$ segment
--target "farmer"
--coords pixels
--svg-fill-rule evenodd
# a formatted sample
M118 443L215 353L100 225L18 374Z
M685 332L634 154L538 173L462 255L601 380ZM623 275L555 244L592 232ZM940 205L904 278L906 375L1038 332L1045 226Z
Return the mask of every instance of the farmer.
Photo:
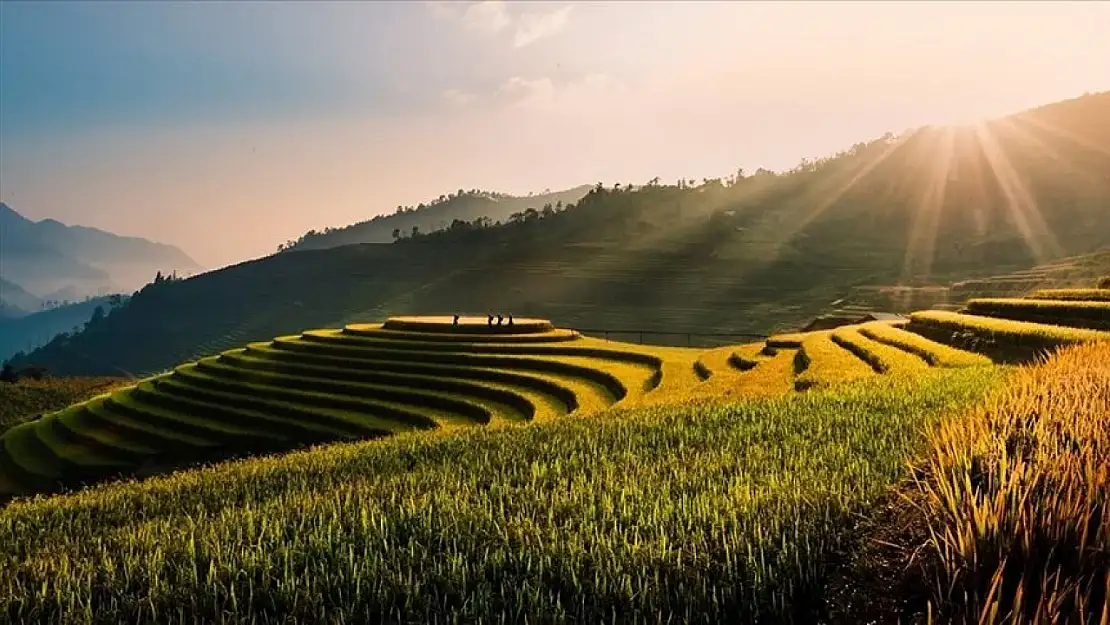
M497 317L497 325L500 326L502 325L503 321L503 316L500 314L498 314Z
M459 319L459 315L457 314L456 313L453 317L453 325L456 326L458 325Z
M493 323L493 318L494 318L493 314L488 314L487 325L492 327Z
M511 313L508 318L508 324L510 327L513 326L514 321L513 320L513 316Z

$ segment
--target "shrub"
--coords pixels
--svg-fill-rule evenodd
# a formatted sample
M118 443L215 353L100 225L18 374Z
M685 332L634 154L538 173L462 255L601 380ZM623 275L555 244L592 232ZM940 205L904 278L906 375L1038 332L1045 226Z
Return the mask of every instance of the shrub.
M1097 282L1097 287L1101 289L1110 289L1110 276L1104 276Z

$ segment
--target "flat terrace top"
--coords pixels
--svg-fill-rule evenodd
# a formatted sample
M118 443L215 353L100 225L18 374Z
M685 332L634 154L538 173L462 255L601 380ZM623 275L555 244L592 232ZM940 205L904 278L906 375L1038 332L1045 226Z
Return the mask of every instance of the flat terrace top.
M422 332L445 333L506 334L521 334L545 332L555 329L552 323L545 319L514 317L510 326L509 316L504 316L499 326L495 315L490 325L488 317L468 315L459 317L456 324L453 316L411 316L391 317L382 325L383 329Z

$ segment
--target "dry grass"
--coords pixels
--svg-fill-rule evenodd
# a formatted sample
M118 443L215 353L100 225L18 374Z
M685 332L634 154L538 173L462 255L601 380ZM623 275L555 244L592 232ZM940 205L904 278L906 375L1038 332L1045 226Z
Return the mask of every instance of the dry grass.
M1049 361L1021 370L996 399L959 419L946 422L930 434L930 450L918 468L912 500L919 502L921 518L928 528L927 551L935 565L932 594L945 619L986 623L1110 622L1110 384L1110 345L1095 344L1067 348Z

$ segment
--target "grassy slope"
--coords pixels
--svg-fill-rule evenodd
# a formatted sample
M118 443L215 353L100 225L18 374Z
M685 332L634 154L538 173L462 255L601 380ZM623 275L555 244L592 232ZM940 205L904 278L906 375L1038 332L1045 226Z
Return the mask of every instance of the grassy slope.
M1110 144L1109 93L1047 106L996 124L998 148L1035 203L1054 207L1042 215L1054 241L1026 241L1012 219L1012 209L992 172L990 151L969 134L958 134L954 176L936 213L938 228L932 241L920 241L921 197L933 197L921 163L948 162L932 154L947 142L944 129L926 128L901 138L862 144L835 158L782 175L758 174L727 188L716 181L693 188L664 186L590 193L572 209L549 218L507 227L421 238L395 245L355 246L280 255L169 285L148 296L143 294L96 333L42 350L32 357L53 369L70 373L159 370L187 358L287 332L403 313L510 311L552 318L562 326L676 331L764 332L814 316L858 286L894 283L929 284L1031 266L1038 260L1030 249L1052 250L1051 257L1088 253L1110 242L1104 212L1110 193L1110 155L1065 138L1079 135L1095 146Z
M735 405L693 403L612 413L605 417L566 418L526 428L465 430L454 434L403 435L384 440L228 464L141 483L126 483L49 499L15 503L0 511L0 604L11 619L81 614L106 620L141 617L165 622L193 616L288 617L317 621L364 615L419 623L434 618L543 620L576 617L595 622L611 617L775 620L790 614L806 620L821 610L821 587L831 559L848 538L848 517L864 511L903 471L904 458L920 446L925 425L974 400L1003 380L1004 369L980 367L883 378L834 390Z

